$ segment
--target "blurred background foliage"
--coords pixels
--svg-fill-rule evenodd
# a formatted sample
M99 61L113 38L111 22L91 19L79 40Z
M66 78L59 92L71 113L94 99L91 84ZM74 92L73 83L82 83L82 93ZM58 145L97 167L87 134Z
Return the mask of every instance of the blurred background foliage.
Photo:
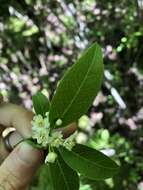
M64 71L74 62L84 49L94 42L97 41L103 48L105 66L104 79L101 91L96 98L88 114L80 119L79 123L80 131L77 141L85 143L94 148L101 150L106 154L113 157L122 167L119 174L112 179L101 182L93 181L80 176L81 180L81 185L80 190L124 190L143 190L143 130L142 126L143 120L143 24L143 4L142 0L117 0L75 0L25 0L21 1L15 0L0 0L0 90L4 97L15 103L22 104L28 108L32 108L31 96L41 89L50 99L56 87L58 79L60 79ZM46 168L44 165L38 172L30 187L31 190L50 190Z

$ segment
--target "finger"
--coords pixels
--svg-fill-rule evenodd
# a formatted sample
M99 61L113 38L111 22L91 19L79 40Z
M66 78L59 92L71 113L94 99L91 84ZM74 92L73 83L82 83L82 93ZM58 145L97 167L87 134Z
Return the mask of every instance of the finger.
M5 137L8 138L8 142L9 142L11 148L14 149L15 146L20 143L23 139L23 137L16 131L11 132L13 133L9 133L11 134L7 136L9 137ZM10 152L11 151L7 148L5 140L1 138L0 141L0 164L1 164L3 160L7 157Z
M13 189L17 190L25 188L26 186L31 180L36 171L42 162L43 160L43 152L36 149L32 147L28 144L24 142L20 144L19 144L7 158L0 167L0 183L3 188L9 190Z
M31 121L33 117L33 113L20 106L8 103L2 103L0 107L0 124L1 124L5 126L12 126L17 129L17 130L22 136L27 138L31 136Z
M2 135L2 133L4 130L5 129L3 125L5 125L5 127L9 127L12 126L16 128L19 132L19 133L16 132L11 134L9 141L10 142L12 147L18 143L22 139L21 135L24 137L29 137L31 133L31 125L30 123L33 117L33 113L19 106L18 106L11 104L4 103L3 98L3 97L0 93L0 124L4 124L2 125L0 125L0 138ZM9 153L9 151L7 150L3 141L1 137L0 139L0 163L6 158Z
M64 138L66 138L70 136L72 134L77 130L77 124L75 122L68 125L68 126L63 128L59 128L58 131L62 131Z

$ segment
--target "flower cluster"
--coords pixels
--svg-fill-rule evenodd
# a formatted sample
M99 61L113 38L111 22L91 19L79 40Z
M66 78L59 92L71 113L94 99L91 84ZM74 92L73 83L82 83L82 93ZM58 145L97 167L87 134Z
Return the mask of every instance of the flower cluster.
M76 142L75 139L77 135L77 132L76 132L69 137L65 139L64 140L63 135L61 131L51 131L50 126L49 117L49 113L47 112L45 116L45 117L40 116L42 115L38 115L34 116L32 123L32 138L36 140L38 145L39 145L44 148L49 148L49 152L47 156L46 155L45 163L54 163L57 157L57 155L54 151L53 152L54 148L59 148L59 146L62 146L69 150L70 150L74 147ZM60 125L62 124L62 120L60 119L59 118L56 122L56 125Z

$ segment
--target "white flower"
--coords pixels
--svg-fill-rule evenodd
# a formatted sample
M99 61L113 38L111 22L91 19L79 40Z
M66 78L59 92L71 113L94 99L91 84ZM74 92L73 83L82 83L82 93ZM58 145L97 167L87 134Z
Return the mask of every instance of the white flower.
M66 139L65 140L63 144L63 146L67 149L71 151L72 149L76 144L76 139L75 141L77 134L77 130L76 132L71 135L71 136Z
M49 153L48 153L47 157L46 155L45 163L54 163L57 157L57 154L55 152L51 152Z
M49 134L49 130L48 130L45 128L37 128L33 127L32 130L32 138L37 140L37 143L43 146L44 147L46 147L49 143L50 139Z
M50 145L54 147L58 147L57 148L61 145L63 144L63 137L62 133L57 131L58 132L53 132L51 136L51 140Z
M74 146L75 146L76 142L72 141L69 141L65 140L65 142L63 144L64 147L70 151L71 151Z
M63 138L63 135L61 131L56 131L51 133L53 134L51 136L54 138Z
M57 147L57 148L62 145L63 145L63 140L61 139L56 139L52 140L52 141L50 145L53 147Z
M44 119L41 115L37 115L35 116L34 117L32 122L31 122L33 126L38 127L44 127Z
M66 139L63 139L63 135L61 131L50 131L49 113L48 111L45 115L45 118L44 118L40 115L38 115L34 116L32 123L32 138L35 139L36 139L37 143L38 144L42 146L43 148L50 147L54 147L59 148L59 146L64 146L66 149L71 150L75 145L76 141L75 139L77 135L77 132L76 132ZM47 155L46 160L50 160L52 157L54 161L54 154L55 156L56 154L52 152ZM62 124L62 120L60 119L58 119L56 123L56 125L60 125ZM53 161L49 161L49 162L53 162Z
M32 125L32 138L37 140L37 143L42 146L45 147L49 144L50 139L49 134L50 130L49 125L50 127L49 120L48 113L46 114L47 116L48 117L44 118L40 115L38 115L34 116L32 123L31 121Z

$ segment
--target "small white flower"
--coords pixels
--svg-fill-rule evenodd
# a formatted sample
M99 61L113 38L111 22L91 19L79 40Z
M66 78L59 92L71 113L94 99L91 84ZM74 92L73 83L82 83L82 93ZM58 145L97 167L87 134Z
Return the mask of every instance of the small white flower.
M62 133L57 131L58 132L53 132L51 136L51 141L50 145L54 147L58 147L57 148L63 144L63 134Z
M48 114L47 113L47 117L45 118L44 118L40 115L38 115L34 116L32 123L31 121L32 125L32 138L37 140L37 143L42 146L45 147L49 144L50 139L49 134L50 130L49 126L50 126Z
M74 146L75 146L76 142L72 141L66 141L65 139L65 142L63 144L64 147L70 151L71 151Z
M54 138L63 138L63 135L61 131L56 131L51 133L53 134L51 136Z
M48 130L45 128L37 128L33 127L32 130L32 138L37 140L37 143L43 146L44 147L46 147L49 143L50 139L49 134L49 130Z
M32 122L31 122L33 126L38 127L44 127L44 120L42 116L41 115L38 115L34 116L34 117Z
M56 122L57 127L58 126L62 125L62 120L60 119L59 118Z
M66 139L65 140L63 144L63 146L67 149L71 151L72 149L76 144L76 139L75 141L77 134L77 130L76 132L71 135L71 136Z
M57 147L57 148L62 145L63 145L63 139L56 139L52 140L52 141L50 145L53 147Z
M51 152L49 153L48 153L47 157L46 155L45 163L54 163L57 157L57 154L55 152Z
M59 146L63 146L67 149L70 150L74 147L76 142L75 139L77 135L77 132L76 132L66 139L63 139L63 135L61 131L52 131L52 133L50 133L50 126L49 117L49 113L48 111L45 115L45 118L44 118L40 115L38 115L34 116L32 123L32 138L35 139L36 139L37 143L38 144L45 148L49 146L58 148ZM52 152L47 155L46 160L46 162L53 162L52 159L53 157L53 161L55 159L54 157L55 153ZM60 119L59 118L56 122L56 125L60 125L62 124L62 120ZM47 161L48 160L50 160L51 158L51 161Z

